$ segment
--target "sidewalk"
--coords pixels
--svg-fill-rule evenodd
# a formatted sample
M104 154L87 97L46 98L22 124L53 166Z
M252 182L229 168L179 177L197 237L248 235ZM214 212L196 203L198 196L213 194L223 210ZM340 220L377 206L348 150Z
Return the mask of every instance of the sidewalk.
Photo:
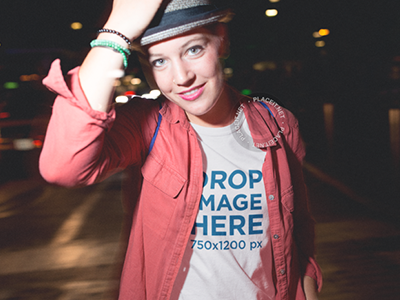
M319 300L373 300L377 299L394 300L399 299L400 291L400 227L398 221L391 220L380 211L374 210L374 204L370 199L360 196L353 190L341 182L329 176L314 166L305 164L305 174L310 196L310 208L317 223L316 227L317 259L322 269L324 276L324 285Z

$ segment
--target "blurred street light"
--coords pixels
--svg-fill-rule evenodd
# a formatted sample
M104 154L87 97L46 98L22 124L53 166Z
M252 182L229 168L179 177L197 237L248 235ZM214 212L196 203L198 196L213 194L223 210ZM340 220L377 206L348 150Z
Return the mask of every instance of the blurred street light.
M273 17L277 16L278 12L278 10L274 9L267 9L265 13L267 17Z
M141 79L139 78L132 78L130 82L131 82L132 85L139 85L141 83Z
M122 96L118 96L115 98L115 102L120 103L127 103L129 99L129 97L124 95L120 95Z
M319 32L318 31L314 31L316 32L313 32L313 37L316 38L320 38L321 36Z
M71 28L74 30L78 30L82 29L82 24L79 22L75 22L71 23Z
M20 81L31 81L40 80L40 76L37 74L33 74L29 75L21 75L20 77Z
M272 70L276 70L277 68L277 66L275 62L273 61L260 61L262 62L258 62L254 64L253 65L253 69L259 71Z
M6 89L17 89L19 86L17 82L7 82L5 83L4 83L3 87Z
M330 31L327 29L320 29L318 32L320 36L326 36L330 34Z
M223 70L225 75L232 75L233 73L233 69L231 68L224 68L224 70Z
M327 29L320 29L320 30L313 32L313 37L316 38L320 38L324 36L326 36L330 34L330 31Z
M244 95L249 95L253 92L249 89L244 89L240 92Z

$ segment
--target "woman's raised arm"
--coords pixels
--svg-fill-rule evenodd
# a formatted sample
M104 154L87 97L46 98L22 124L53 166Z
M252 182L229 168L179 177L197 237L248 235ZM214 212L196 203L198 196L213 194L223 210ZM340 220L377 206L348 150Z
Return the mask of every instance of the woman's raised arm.
M114 90L114 83L116 78L121 77L123 69L123 56L111 48L101 47L95 47L90 50L80 69L79 75L81 86L90 105L95 110L108 112ZM161 4L163 0L114 0L111 13L104 27L121 33L131 41L139 37L150 23ZM128 49L128 44L118 35L106 32L99 34L98 39L114 42Z

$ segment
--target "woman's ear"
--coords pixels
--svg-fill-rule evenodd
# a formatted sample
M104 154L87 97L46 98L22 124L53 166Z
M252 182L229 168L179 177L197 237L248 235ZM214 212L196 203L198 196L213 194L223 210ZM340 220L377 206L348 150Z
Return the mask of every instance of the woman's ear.
M228 39L222 39L221 42L220 48L219 57L223 59L227 59L229 57L230 53L230 44Z
M230 51L230 44L228 34L227 26L223 23L218 23L216 26L216 33L220 40L219 53L219 57L223 59L227 59L229 57Z

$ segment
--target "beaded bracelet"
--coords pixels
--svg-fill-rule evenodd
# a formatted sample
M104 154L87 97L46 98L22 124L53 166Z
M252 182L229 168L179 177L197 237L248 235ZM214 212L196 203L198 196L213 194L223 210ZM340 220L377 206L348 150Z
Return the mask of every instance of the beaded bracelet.
M123 57L123 62L125 70L126 69L128 65L128 58L131 53L132 52L128 49L123 47L117 43L112 41L104 40L99 40L95 39L97 40L93 40L90 44L92 48L95 47L99 46L102 47L107 47L111 48L115 51L120 53Z
M120 37L128 44L130 50L131 48L131 41L126 36L121 33L117 31L112 29L103 28L99 30L98 29L98 33L106 32L109 33L118 35Z

